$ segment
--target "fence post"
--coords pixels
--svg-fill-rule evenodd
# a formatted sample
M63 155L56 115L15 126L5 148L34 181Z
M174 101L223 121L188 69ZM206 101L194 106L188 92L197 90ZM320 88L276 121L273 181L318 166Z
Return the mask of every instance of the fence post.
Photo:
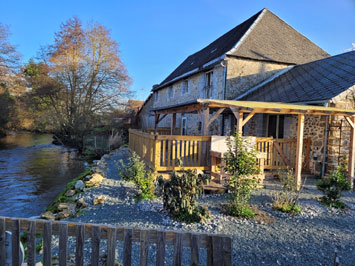
M160 166L161 156L161 141L158 134L155 134L154 139L154 172L157 173Z

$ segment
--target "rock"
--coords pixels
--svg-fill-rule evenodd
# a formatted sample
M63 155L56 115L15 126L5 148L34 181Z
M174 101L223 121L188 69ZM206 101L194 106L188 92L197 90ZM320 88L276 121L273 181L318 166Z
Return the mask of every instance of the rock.
M96 173L94 174L93 174L90 180L89 180L85 183L86 187L95 187L99 185L103 180L105 178L100 174Z
M75 185L75 189L78 190L82 191L85 187L85 185L83 181L82 180L78 180Z
M50 220L54 220L55 218L54 214L50 211L47 211L41 215L41 218L44 219Z
M84 208L88 206L88 202L87 204L83 198L80 198L76 203L76 207L79 208Z
M74 214L75 212L75 210L76 204L72 203L59 203L57 208L59 212L60 211L68 211L70 213Z
M75 194L75 190L68 190L67 192L66 190L65 196L67 197L71 197Z
M93 201L93 205L103 204L104 202L104 197L102 196L96 196Z
M82 180L85 182L91 179L92 177L92 175L86 175L85 178L84 176Z
M73 213L68 210L63 210L65 211L59 212L56 216L56 220L59 220L67 218Z

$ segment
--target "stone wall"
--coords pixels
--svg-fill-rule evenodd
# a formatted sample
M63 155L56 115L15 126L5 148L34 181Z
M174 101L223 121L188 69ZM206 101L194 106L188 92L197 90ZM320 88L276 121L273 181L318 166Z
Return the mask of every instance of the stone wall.
M228 57L227 77L226 88L226 99L234 99L251 88L257 85L266 79L270 77L281 70L289 66L288 64L275 63L253 60L236 58L232 57Z

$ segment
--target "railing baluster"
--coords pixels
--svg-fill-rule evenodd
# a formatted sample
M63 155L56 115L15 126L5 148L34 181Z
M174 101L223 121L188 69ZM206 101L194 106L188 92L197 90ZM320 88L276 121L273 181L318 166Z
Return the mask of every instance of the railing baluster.
M191 254L190 265L193 266L198 266L199 264L199 235L195 234L191 234L190 236L191 246Z
M84 243L85 239L84 232L84 225L80 224L76 225L76 258L75 260L76 266L82 266L84 263Z
M100 239L101 235L101 230L99 226L92 226L91 245L92 249L91 258L91 265L94 266L98 266L99 264Z
M140 235L140 266L147 266L148 264L148 250L149 246L148 237L148 231L146 230L141 230Z
M129 229L124 229L124 234L123 253L123 266L130 266L132 261L132 238L133 230L128 228Z
M18 219L16 219L12 221L12 231L11 229L12 235L12 265L15 266L20 266L20 223Z
M182 265L182 233L175 233L174 236L174 260L173 264L174 266L178 266Z
M35 249L36 245L36 222L34 221L30 221L29 226L28 236L27 245L27 264L30 266L34 266L36 263L36 253Z
M164 266L165 262L165 248L166 242L165 244L166 236L166 235L164 231L158 231L157 234L157 246L156 251L157 249L156 256L156 266Z
M114 266L115 260L116 241L116 229L117 228L109 226L107 230L107 252L107 266Z
M51 222L49 221L45 221L43 224L43 256L44 266L50 266L51 264L52 259L51 250L51 243L52 229Z
M5 265L6 255L5 243L6 239L6 228L5 219L0 217L0 265Z
M68 225L66 224L60 224L59 227L59 265L62 266L66 266L67 264L67 248L68 230Z

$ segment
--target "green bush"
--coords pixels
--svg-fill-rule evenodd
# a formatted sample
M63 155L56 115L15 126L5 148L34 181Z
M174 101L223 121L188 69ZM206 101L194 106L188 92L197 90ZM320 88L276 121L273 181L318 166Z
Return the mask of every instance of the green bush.
M229 196L229 203L223 206L227 213L233 216L246 217L250 217L254 216L254 212L249 209L250 198L252 190L256 188L258 182L257 175L261 171L257 165L256 149L250 146L251 144L244 138L237 133L233 136L227 138L228 152L225 153L225 164L226 162L225 170L230 175L230 179L227 182L228 189L230 193Z
M184 169L181 173L173 172L170 177L170 180L167 181L160 179L159 182L162 188L164 207L173 217L177 219L188 223L197 222L203 222L209 215L208 209L197 205L196 200L199 195L203 193L203 184L207 182L208 177L204 175L198 175L196 170L190 170L184 171Z
M332 172L329 176L324 177L317 183L317 188L325 194L321 199L323 203L331 207L338 208L344 208L347 206L340 200L343 191L351 190L351 184L347 178L348 174L347 169L347 164L345 159L343 159L340 164L337 168L337 170Z
M279 171L279 177L282 187L281 191L275 193L273 200L273 209L283 212L296 214L300 212L302 208L297 205L301 189L297 191L297 187L295 183L295 176L293 170L288 170L283 172Z
M146 199L150 199L155 197L155 183L154 185L155 179L153 173L148 170L147 172L145 164L135 152L132 152L132 156L128 159L128 163L124 164L121 160L120 168L121 168L120 174L123 180L129 181L135 183L137 187L140 191L138 198L139 200Z

